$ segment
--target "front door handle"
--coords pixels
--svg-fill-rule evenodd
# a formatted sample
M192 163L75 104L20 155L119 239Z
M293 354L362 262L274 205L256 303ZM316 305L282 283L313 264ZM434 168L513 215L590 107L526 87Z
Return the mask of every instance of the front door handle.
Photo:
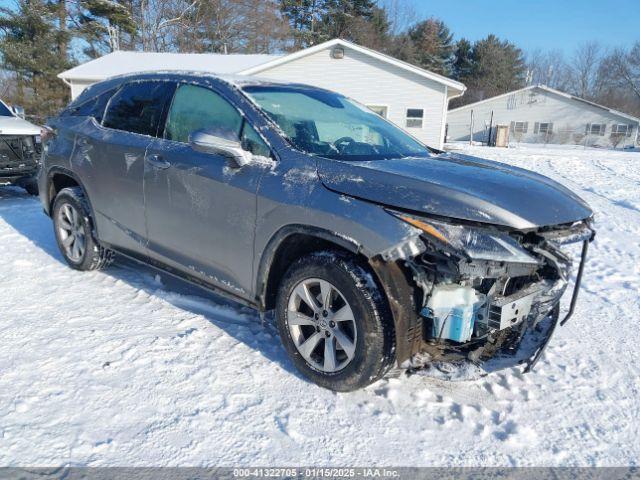
M166 169L170 167L171 163L163 159L161 155L155 154L151 154L153 155L148 155L146 158L147 162L155 168L162 169Z

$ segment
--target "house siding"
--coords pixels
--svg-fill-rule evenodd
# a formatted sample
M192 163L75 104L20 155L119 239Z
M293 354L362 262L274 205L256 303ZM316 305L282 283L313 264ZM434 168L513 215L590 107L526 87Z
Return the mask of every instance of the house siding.
M79 96L86 88L96 83L96 81L88 80L84 81L80 80L72 80L68 83L70 83L71 95L71 99L73 100Z
M486 142L487 128L491 120L491 114L493 110L493 125L502 124L510 125L514 122L527 122L527 133L510 132L510 143L546 143L594 145L612 147L611 136L613 124L633 125L630 135L621 140L617 147L634 144L637 133L638 124L632 120L579 100L567 98L540 88L533 88L516 92L478 104L466 106L448 113L447 137L449 141L468 141L470 137L470 118L472 109L474 118L474 141ZM585 136L587 124L606 124L604 135L590 134ZM553 123L552 134L546 136L542 133L535 133L535 123Z
M387 106L387 118L410 134L427 144L436 147L441 147L443 138L442 134L446 117L446 92L446 86L346 47L344 58L336 59L331 57L330 48L274 67L256 74L260 77L308 84L335 91L352 98L364 105ZM422 128L406 128L406 113L407 109L423 109L424 115Z

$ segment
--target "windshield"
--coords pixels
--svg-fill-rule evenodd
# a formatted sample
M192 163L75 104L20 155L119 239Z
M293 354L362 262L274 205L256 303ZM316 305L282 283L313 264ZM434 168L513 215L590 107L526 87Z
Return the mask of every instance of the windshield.
M0 102L0 116L13 116L12 112L9 109L3 102Z
M247 86L243 89L267 114L280 128L296 148L307 153L340 160L374 160L414 156L429 156L429 150L417 141L373 112L341 95L323 90L302 86Z

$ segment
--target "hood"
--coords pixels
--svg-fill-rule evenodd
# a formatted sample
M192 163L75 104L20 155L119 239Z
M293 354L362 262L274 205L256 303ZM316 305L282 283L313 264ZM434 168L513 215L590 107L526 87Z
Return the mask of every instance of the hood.
M21 118L13 116L0 116L0 135L24 135L29 136L40 135L40 127L37 126Z
M592 215L592 211L582 199L560 184L548 178L530 171L500 163L460 154L445 153L425 158L409 158L385 160L350 162L318 158L318 169L321 180L326 187L337 192L393 207L427 214L483 223L489 223L523 230L572 222L582 220Z

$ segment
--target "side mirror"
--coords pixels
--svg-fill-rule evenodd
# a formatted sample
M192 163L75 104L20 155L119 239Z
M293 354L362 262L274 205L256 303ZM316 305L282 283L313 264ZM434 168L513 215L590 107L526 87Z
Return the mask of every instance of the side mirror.
M198 130L189 135L189 143L194 150L200 152L220 155L225 157L231 162L234 167L239 168L250 162L250 153L245 151L242 147L240 141L229 139L207 130Z
M13 106L12 109L15 114L19 117L23 119L25 119L25 111L23 107L19 106Z

